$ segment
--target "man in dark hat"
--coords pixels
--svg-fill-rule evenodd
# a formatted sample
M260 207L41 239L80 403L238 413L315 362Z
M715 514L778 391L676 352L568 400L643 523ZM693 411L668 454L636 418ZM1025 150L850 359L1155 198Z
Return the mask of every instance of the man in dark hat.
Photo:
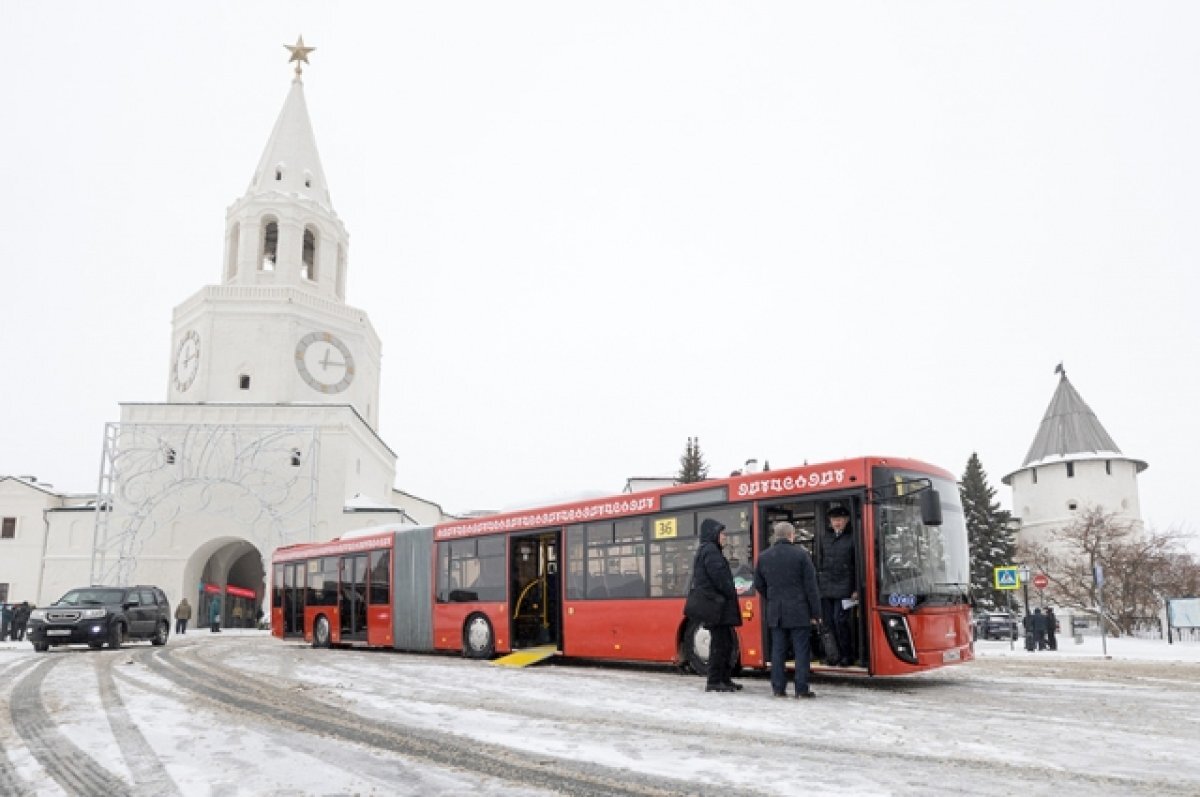
M850 513L844 505L836 504L828 510L827 515L829 522L820 539L818 578L824 623L835 633L840 657L836 662L826 662L843 666L852 666L857 662L850 620L850 607L845 603L858 600L857 574L854 537L849 529Z

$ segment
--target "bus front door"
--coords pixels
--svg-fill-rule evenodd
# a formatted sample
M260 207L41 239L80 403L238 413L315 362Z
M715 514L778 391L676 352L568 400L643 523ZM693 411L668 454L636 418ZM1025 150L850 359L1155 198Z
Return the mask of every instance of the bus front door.
M340 642L367 641L367 588L368 554L351 555L340 558L339 598Z
M556 529L525 536L513 536L510 541L510 568L511 594L514 601L510 612L512 645L514 649L553 644L561 649L561 585L560 550L561 530Z
M283 637L304 636L305 580L305 562L283 564L284 571L282 603L283 615Z

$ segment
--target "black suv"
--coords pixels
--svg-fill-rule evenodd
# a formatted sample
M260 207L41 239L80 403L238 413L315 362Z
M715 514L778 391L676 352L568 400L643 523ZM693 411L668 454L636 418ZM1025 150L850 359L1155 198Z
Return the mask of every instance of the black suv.
M53 604L32 610L27 627L27 636L36 651L45 652L53 645L86 643L89 647L100 648L106 643L113 649L120 648L125 641L133 639L149 639L153 645L164 645L169 637L171 613L167 598L161 589L153 586L118 587L93 586L70 590Z

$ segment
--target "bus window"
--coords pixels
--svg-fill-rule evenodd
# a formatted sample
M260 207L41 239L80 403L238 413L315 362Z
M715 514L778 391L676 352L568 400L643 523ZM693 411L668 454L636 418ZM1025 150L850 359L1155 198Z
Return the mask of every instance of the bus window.
M609 552L607 569L611 572L615 568L618 574L616 578L610 576L608 586L610 598L643 598L647 596L646 561L646 518L634 518L615 522L613 545Z
M691 579L691 567L697 545L695 515L691 512L672 512L650 518L649 560L651 597L683 597L686 593Z
M796 530L795 543L804 547L811 556L815 555L814 543L817 528L815 503L811 501L791 502L772 505L765 509L764 518L759 537L760 545L760 552L772 543L773 526L776 522L785 521L792 523Z
M437 594L439 602L505 601L505 567L504 536L449 541L439 544L439 557Z
M283 608L283 589L284 567L280 563L273 566L272 601L272 608Z
M585 581L585 528L582 524L568 527L566 534L567 559L566 599L582 599L586 596Z
M608 574L607 554L613 543L613 524L609 522L588 524L585 528L586 548L586 568L585 581L586 597L590 599L608 598L607 578ZM614 561L614 575L617 571L615 559Z
M338 559L331 557L313 559L308 561L308 587L306 601L309 606L335 606L337 602L338 572Z
M370 575L369 598L371 604L378 606L388 604L390 600L390 552L385 550L370 552Z

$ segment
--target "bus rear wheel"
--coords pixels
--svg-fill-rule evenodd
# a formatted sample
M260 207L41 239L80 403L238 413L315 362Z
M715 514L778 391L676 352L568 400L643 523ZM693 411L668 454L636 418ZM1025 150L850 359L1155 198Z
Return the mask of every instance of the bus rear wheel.
M316 617L314 625L312 646L315 648L329 648L331 644L331 630L329 620L323 615Z
M487 618L480 614L474 614L468 618L463 631L463 653L464 657L476 659L489 659L494 655L495 647L495 639L492 627Z
M703 676L707 676L711 641L710 631L697 621L690 621L685 629L683 638L684 658L689 669L696 674ZM735 630L733 648L731 654L731 674L735 676L741 673L740 648L740 643Z

